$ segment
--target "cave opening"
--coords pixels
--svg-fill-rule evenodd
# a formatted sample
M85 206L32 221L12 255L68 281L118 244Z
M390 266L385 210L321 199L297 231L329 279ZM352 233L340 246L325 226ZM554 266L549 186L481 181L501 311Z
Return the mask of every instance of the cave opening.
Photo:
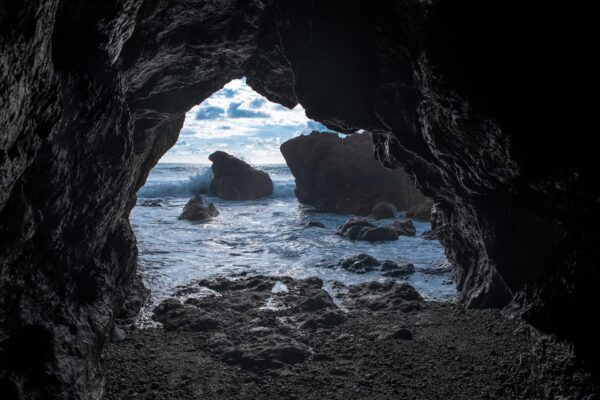
M423 197L404 172L388 170L374 159L370 133L360 130L353 133L354 137L333 131L306 116L300 104L290 109L270 101L253 90L243 78L231 81L188 111L176 142L161 158L137 193L137 204L129 215L138 245L138 269L151 293L139 324L151 324L152 310L167 298L175 298L184 288L204 279L219 277L234 279L241 276L264 275L301 279L316 277L323 280L325 289L333 296L349 285L375 280L408 281L426 298L451 302L455 296L451 267L444 254L443 248L431 232L429 200ZM267 175L272 183L272 191L255 196L252 192L232 197L231 191L254 191L236 177L239 186L220 194L211 184L217 170L223 170L210 155L216 152L225 152ZM382 229L396 222L405 224L406 229L392 240L354 241L335 233L350 218L361 218ZM309 174L317 176L322 187L337 181L344 191L312 194L323 197L315 200L295 190L298 181L301 187ZM295 152L314 153L310 165L299 166L292 151L283 155L283 144L304 136L312 150L300 149ZM191 218L182 212L196 196L200 197L203 210L199 218ZM353 163L336 161L341 152L360 160ZM367 182L379 173L387 177L375 183ZM375 205L381 205L384 215L374 215ZM216 212L206 214L207 207L214 207ZM398 190L390 191L388 185L398 185ZM295 176L287 162L293 163Z

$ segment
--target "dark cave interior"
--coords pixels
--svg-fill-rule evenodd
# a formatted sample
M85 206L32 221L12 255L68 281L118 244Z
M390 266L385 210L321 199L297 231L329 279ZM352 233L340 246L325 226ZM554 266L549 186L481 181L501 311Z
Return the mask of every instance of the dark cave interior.
M598 5L592 2L440 1L323 2L264 0L243 1L77 0L0 2L0 101L3 105L0 122L0 389L16 398L96 398L102 386L99 356L135 280L137 247L127 216L135 203L135 195L158 160L176 141L186 112L232 79L246 76L249 86L270 100L288 107L301 103L309 117L337 131L352 132L360 128L373 132L377 157L386 167L405 167L424 194L435 199L438 212L434 224L455 267L461 304L474 308L507 307L512 315L530 322L540 335L551 334L575 346L578 366L590 369L598 380L598 346L593 329L589 329L591 311L598 302L595 289L600 282L597 222L600 218L595 149L590 143L597 101L588 101L598 89ZM19 353L34 342L35 355L25 366Z

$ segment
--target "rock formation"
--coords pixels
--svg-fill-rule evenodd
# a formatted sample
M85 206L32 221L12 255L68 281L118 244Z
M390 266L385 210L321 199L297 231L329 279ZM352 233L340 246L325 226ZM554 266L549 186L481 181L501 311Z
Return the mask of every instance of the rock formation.
M289 108L301 103L308 116L339 132L372 131L376 157L388 167L401 167L417 180L419 189L436 202L435 229L456 269L456 282L462 304L469 307L502 307L511 303L511 310L533 325L535 336L557 335L573 353L572 369L587 368L598 377L600 348L586 313L576 312L597 304L600 214L596 148L587 144L597 109L600 76L597 72L598 8L596 2L559 2L453 1L343 2L286 1L202 2L24 0L0 3L0 191L0 391L10 398L95 399L103 392L99 357L136 276L136 243L128 219L138 190L157 161L175 143L187 111L234 78L244 77L257 92ZM536 387L541 397L562 396L585 397L583 380L571 380L554 387L544 374L553 368L538 368ZM554 360L539 346L534 349L542 367Z
M433 202L431 199L427 199L422 203L414 206L407 211L406 216L412 219L423 221L431 221L432 213Z
M376 219L386 219L395 218L396 213L397 211L396 206L392 204L387 202L379 202L372 207L371 216Z
M269 196L273 193L273 184L269 176L266 172L257 170L245 162L233 156L221 151L210 154L209 159L212 163L213 178L211 182L210 190L217 196L229 200L251 200Z
M401 210L408 210L424 201L424 197L414 185L407 174L400 169L393 170L385 168L373 158L373 145L369 134L355 134L342 139L335 133L313 132L309 135L296 137L281 144L281 151L296 181L295 195L300 202L315 206L319 211L366 216L370 214L376 205L386 201Z
M219 212L211 201L207 206L205 206L201 197L198 195L193 198L185 205L182 213L179 218L180 219L192 221L197 221L210 219L218 216Z
M389 241L398 240L398 235L392 228L377 226L363 219L350 219L340 226L336 232L336 234L351 240L367 241L371 242L384 241Z

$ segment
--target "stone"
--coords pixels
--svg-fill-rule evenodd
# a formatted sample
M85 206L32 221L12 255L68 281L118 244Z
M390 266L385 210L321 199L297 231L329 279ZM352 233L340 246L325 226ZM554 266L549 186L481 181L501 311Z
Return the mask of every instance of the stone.
M412 207L407 211L406 216L409 218L421 221L431 222L431 218L433 203L432 199L428 199L420 204Z
M322 223L318 221L311 221L306 225L309 227L325 228L325 225Z
M388 229L389 228L395 232L399 236L407 236L414 237L416 234L416 228L411 220L407 220L405 221L395 221L388 225Z
M338 228L336 234L351 240L357 240L374 242L375 241L389 241L398 240L398 235L391 229L387 227L379 227L363 219L351 219Z
M375 219L379 220L380 219L390 219L395 218L397 210L395 205L391 203L387 202L379 202L372 207L371 216Z
M336 134L329 132L312 132L311 134L291 139L281 145L281 151L296 181L295 194L299 201L316 207L318 211L368 216L377 205L389 204L386 209L374 210L385 214L395 213L395 209L407 210L423 201L424 197L414 185L409 177L402 169L388 170L372 158L373 149L370 134L354 134L345 138L339 138Z
M355 273L362 274L375 270L380 264L375 258L369 255L365 254L359 254L339 261L338 265L345 269Z
M273 184L271 179L267 173L254 168L247 163L228 154L222 151L217 151L208 156L212 164L213 177L210 188L211 192L217 196L229 200L252 200L269 196L273 193Z
M385 260L381 265L378 270L381 271L383 276L388 277L400 277L409 275L415 273L415 269L414 264L410 263L399 265L391 260Z
M150 200L145 200L140 203L140 206L145 207L165 207L165 204L163 200L159 199L148 199Z
M220 213L211 201L208 206L204 206L201 196L198 195L193 198L185 205L182 213L179 218L180 220L198 221L210 219L217 217Z
M427 240L437 240L437 235L435 231L436 230L425 230L420 236L422 239Z

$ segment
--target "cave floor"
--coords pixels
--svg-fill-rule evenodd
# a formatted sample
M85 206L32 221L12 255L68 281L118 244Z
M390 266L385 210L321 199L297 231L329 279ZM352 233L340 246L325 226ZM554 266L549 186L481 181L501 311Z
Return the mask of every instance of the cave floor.
M108 346L103 358L103 368L106 380L104 399L429 399L531 399L528 383L532 366L528 330L524 325L506 319L496 310L467 310L455 304L419 301L417 307L374 307L367 302L356 302L346 310L344 320L324 326L306 323L307 315L321 311L304 311L300 317L294 313L294 306L280 311L239 308L244 299L265 300L254 291L245 289L242 296L239 287L220 298L218 307L208 300L201 306L204 314L215 316L216 309L223 313L215 326L204 323L204 329L190 329L190 325L173 324L192 307L176 309L160 328L130 330L124 339ZM243 317L222 306L223 301L243 311ZM290 328L284 321L305 321L301 328ZM223 346L245 349L247 353L223 350ZM303 297L292 294L287 295L297 301ZM310 349L305 358L300 349ZM269 342L272 347L258 345Z

